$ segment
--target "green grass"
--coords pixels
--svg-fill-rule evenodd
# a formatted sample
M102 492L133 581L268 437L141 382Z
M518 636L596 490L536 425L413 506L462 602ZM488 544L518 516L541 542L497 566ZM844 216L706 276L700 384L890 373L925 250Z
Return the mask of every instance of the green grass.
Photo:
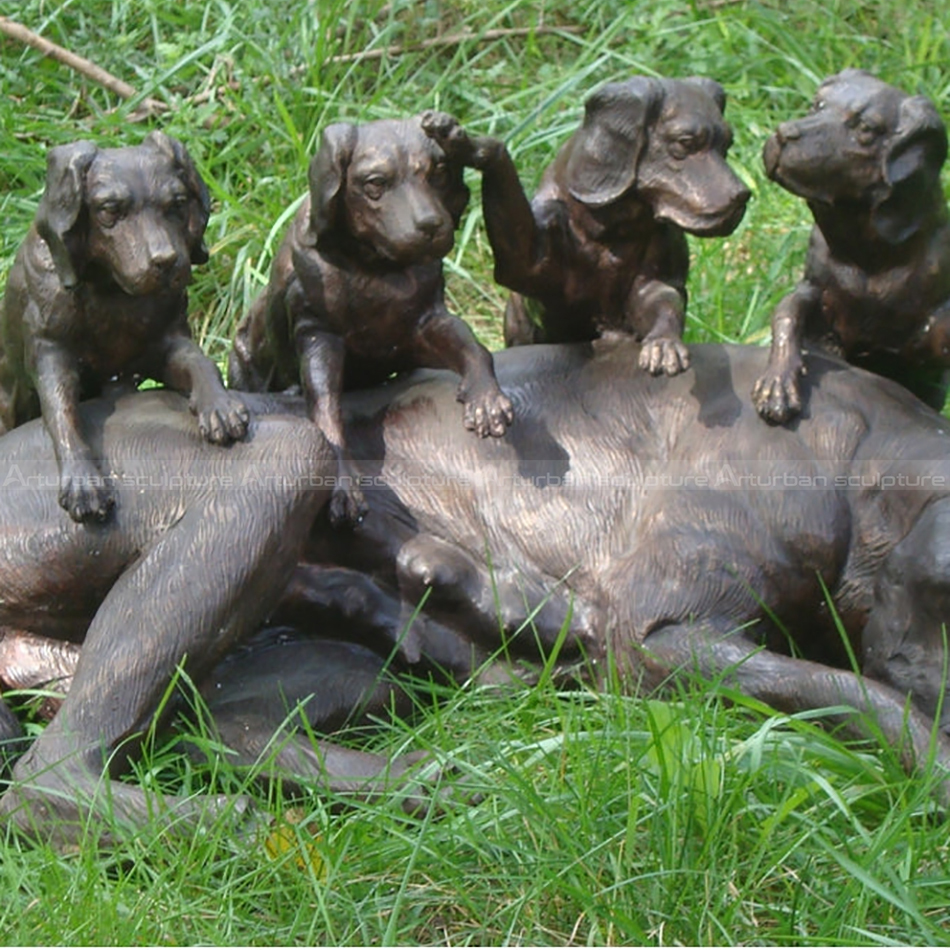
M891 752L849 747L808 720L783 718L732 695L732 706L699 687L667 704L584 692L562 694L551 683L514 694L469 689L430 704L418 721L384 728L372 741L377 748L429 748L448 758L485 799L439 819L404 819L393 800L340 811L326 794L307 796L291 848L274 859L247 826L226 815L189 843L167 841L151 827L109 853L86 847L63 855L8 838L0 844L0 941L7 944L687 943L944 944L950 915L950 833L931 818L928 775L908 781ZM211 262L197 272L191 295L195 330L210 353L222 358L236 322L265 281L285 210L305 189L307 161L322 126L338 119L361 121L441 107L475 130L505 137L529 188L578 121L584 96L598 83L636 73L712 76L726 87L736 140L730 159L755 194L743 223L729 239L694 241L688 339L765 341L770 310L797 278L810 224L805 206L765 181L759 154L768 131L805 108L821 78L847 66L863 66L908 89L925 93L950 117L949 4L799 0L795 3L569 0L423 0L275 0L269 3L161 0L12 0L2 12L100 64L173 110L150 122L131 122L134 107L12 41L0 41L0 280L36 211L49 146L83 137L105 144L133 143L157 126L185 141L212 191ZM503 293L494 286L474 175L473 199L447 266L449 299L489 344L498 344ZM137 767L140 780L180 791L244 785L224 768L199 771L160 746ZM562 30L484 40L484 31L537 26ZM392 46L404 52L357 62L352 54ZM419 49L420 41L466 32L470 39ZM258 811L277 814L281 806L258 794Z

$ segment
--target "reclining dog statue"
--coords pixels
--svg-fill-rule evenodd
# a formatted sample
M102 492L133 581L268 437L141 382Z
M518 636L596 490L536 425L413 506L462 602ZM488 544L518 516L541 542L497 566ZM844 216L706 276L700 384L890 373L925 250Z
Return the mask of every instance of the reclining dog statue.
M911 771L933 751L938 768L950 768L947 712L935 723L945 685L943 627L950 605L950 445L946 422L898 385L819 354L807 355L809 412L792 428L763 426L748 396L768 357L760 348L696 345L690 374L656 378L628 371L640 348L630 337L588 343L514 348L497 356L499 381L516 405L516 420L504 440L474 440L457 424L456 381L449 372L425 371L384 388L346 395L346 423L370 513L351 531L333 531L324 510L336 469L331 450L304 418L304 402L280 396L248 397L254 420L248 440L225 451L194 438L184 402L172 393L138 393L111 405L85 403L83 416L121 496L116 523L90 531L59 518L53 450L40 424L24 426L0 440L0 554L0 624L7 630L85 641L70 692L54 720L17 764L0 809L21 827L63 839L76 834L85 816L107 806L131 823L144 820L151 805L142 790L122 782L101 783L105 763L114 779L150 722L180 662L195 682L211 682L217 728L239 761L256 759L296 697L331 695L356 704L384 661L358 645L281 646L265 633L225 658L269 616L317 624L340 618L365 642L396 642L404 663L468 677L500 649L517 664L551 648L568 622L559 661L584 660L595 676L615 667L629 688L658 686L678 670L728 676L741 690L784 711L850 705L857 715L842 718L854 733L884 736ZM283 763L301 777L364 793L388 781L401 781L412 762L346 751L290 735ZM227 803L166 800L168 821ZM853 672L835 622L845 629L862 670ZM318 731L334 717L318 708L311 721ZM406 622L426 590L425 606L413 623ZM869 715L879 731L864 730Z

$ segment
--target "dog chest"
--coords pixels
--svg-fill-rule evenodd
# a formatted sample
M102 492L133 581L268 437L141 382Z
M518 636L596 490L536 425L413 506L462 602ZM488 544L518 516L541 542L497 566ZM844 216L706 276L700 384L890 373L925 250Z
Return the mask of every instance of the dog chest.
M442 292L443 284L440 264L381 271L338 267L323 262L321 267L297 271L309 313L324 330L343 336L348 351L362 355L383 357L401 352L411 346L415 329L435 313L444 312Z
M102 293L95 290L81 292L75 320L71 326L63 328L63 343L67 342L81 364L100 377L108 377L128 371L137 372L147 368L152 361L161 364L165 340L171 331L187 331L186 315L187 299L184 294L153 297L145 300L120 293Z

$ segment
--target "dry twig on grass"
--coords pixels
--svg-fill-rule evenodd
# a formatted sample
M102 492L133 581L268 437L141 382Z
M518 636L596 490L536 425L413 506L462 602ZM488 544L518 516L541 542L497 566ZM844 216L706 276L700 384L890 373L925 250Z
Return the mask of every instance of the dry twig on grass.
M91 61L37 34L21 24L4 16L0 16L0 32L18 41L59 62L126 100L135 98L138 94L136 89ZM147 97L142 100L141 111L148 115L157 114L168 111L169 107L164 103Z

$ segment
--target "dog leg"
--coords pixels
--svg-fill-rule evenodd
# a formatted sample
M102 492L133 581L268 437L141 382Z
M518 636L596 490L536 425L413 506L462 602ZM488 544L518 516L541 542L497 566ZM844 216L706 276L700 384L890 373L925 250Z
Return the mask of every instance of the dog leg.
M544 342L543 327L532 319L530 309L532 305L530 299L513 291L508 298L505 309L503 323L504 344L506 348Z
M708 678L724 676L746 694L788 714L837 705L851 707L855 712L830 714L828 719L843 728L848 735L860 739L882 738L898 752L905 770L911 775L933 755L942 772L950 774L950 741L935 729L933 721L909 705L905 695L868 677L760 649L739 634L723 634L712 627L668 626L648 635L640 650L649 683L656 686L671 674L692 672ZM950 776L942 781L938 793L942 806L950 805ZM869 726L864 717L872 719L875 726Z
M878 360L885 375L902 384L927 404L939 412L943 409L950 386L950 301L930 315L920 332L913 338L900 355L900 359ZM855 364L878 371L878 366L866 366L863 361L854 360Z
M246 438L250 417L247 407L238 395L225 389L219 370L190 337L183 334L176 334L165 340L165 355L162 379L171 387L188 396L191 410L197 417L199 430L204 438L211 443L224 445Z
M33 342L36 386L40 401L42 417L51 437L60 470L59 503L75 522L103 521L108 518L116 500L114 488L100 471L82 434L78 408L81 394L79 370L74 359L58 345L36 338Z
M419 772L412 767L426 754L415 753L394 757L348 749L312 735L333 733L345 725L363 725L411 713L411 699L387 673L385 659L363 646L349 642L287 634L275 630L256 636L246 649L222 662L209 677L203 691L215 731L227 748L229 761L240 767L263 767L267 779L280 782L283 792L299 792L302 786L312 786L365 799L391 792L404 792L404 807L413 812L420 808L420 790L410 786L411 777Z
M0 626L0 682L16 690L31 690L43 688L45 694L35 707L35 714L47 722L55 715L69 689L80 653L80 647L74 643L36 635L26 631Z
M0 776L4 776L14 761L21 756L28 746L28 741L24 736L24 732L22 726L5 701L0 697Z
M425 597L426 614L458 625L460 616L470 618L465 634L477 641L493 645L501 643L506 649L519 641L518 652L535 654L553 649L569 625L565 648L576 655L580 642L594 643L600 623L597 612L575 598L567 587L497 564L490 570L459 547L431 535L420 534L402 546L397 559L397 575L401 596L407 603L418 603ZM526 651L520 647L520 641L531 641Z
M504 286L530 292L526 283L539 278L536 272L539 263L548 257L542 243L542 233L537 224L529 199L525 193L516 168L504 143L494 138L469 135L454 117L441 112L425 112L421 120L423 130L440 145L450 161L458 162L482 172L482 202L487 233L494 257L496 281Z
M643 337L638 365L652 375L664 374L673 377L689 368L689 353L681 339L685 323L685 296L680 290L659 280L651 280L644 285L635 287L627 308L634 314L635 323L651 327Z
M461 319L443 310L422 322L415 332L414 348L419 364L426 367L451 369L462 377L456 398L464 405L463 422L466 429L473 431L480 437L502 437L514 420L513 404L500 388L496 378L491 354L476 338L470 327Z
M417 600L408 601L379 585L369 576L353 569L301 563L297 568L272 618L274 623L285 623L303 630L344 630L348 638L374 647L378 652L391 653L396 647L400 657L408 664L424 663L438 668L458 681L468 679L487 659L487 655L468 638L451 627L440 624L423 610L416 610Z
M23 378L15 372L9 357L0 340L0 435L4 434L20 424L40 415L40 409L37 396Z
M820 293L817 287L803 280L791 294L787 295L778 305L772 317L772 343L766 372L755 383L752 392L752 401L759 415L770 424L784 424L800 413L802 406L799 380L807 371L802 359L802 344L803 332L811 317L820 313Z
M311 419L321 430L332 448L337 460L337 481L332 494L328 512L331 523L335 526L359 523L368 512L368 506L358 482L358 476L345 443L340 398L342 392L345 357L345 344L340 336L317 329L310 317L299 317L295 322L295 345L299 360L302 389Z
M0 801L0 811L26 833L63 842L82 840L89 819L111 816L121 824L138 825L159 813L169 824L189 833L203 814L231 806L225 798L160 798L112 779L135 752L181 662L200 678L230 646L252 633L284 587L317 511L326 500L326 492L299 489L297 482L327 469L326 448L316 432L308 445L308 429L295 428L294 457L284 459L284 480L262 489L259 485L210 492L193 500L180 519L161 534L119 578L101 604L89 628L70 692L56 716L14 769L13 783ZM207 583L191 584L200 575Z

